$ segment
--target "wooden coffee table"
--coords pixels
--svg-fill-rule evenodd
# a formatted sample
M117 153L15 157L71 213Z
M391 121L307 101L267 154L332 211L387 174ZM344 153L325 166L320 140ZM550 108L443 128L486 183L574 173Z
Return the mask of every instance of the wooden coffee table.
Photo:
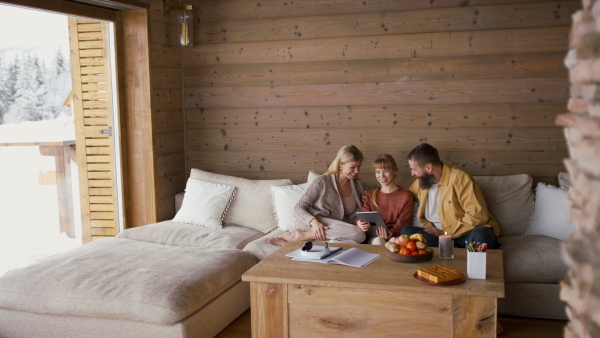
M304 243L296 242L287 244L242 275L242 280L250 282L251 294L252 337L317 337L342 335L352 337L396 336L417 337L495 337L497 322L497 298L504 298L504 282L502 250L489 250L487 256L487 280L468 279L464 283L451 286L430 286L414 280L413 275L419 268L444 265L466 273L466 249L454 249L455 259L443 260L437 257L437 248L432 260L424 263L402 263L387 259L384 246L340 244L343 248L358 247L366 251L384 255L366 267L358 268L341 265L294 261L284 255L300 247Z

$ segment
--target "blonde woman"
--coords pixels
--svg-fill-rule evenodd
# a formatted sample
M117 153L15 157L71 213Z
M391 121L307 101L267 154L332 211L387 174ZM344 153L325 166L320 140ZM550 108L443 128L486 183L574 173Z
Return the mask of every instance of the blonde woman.
M294 212L296 220L296 229L280 237L269 239L269 243L283 245L289 241L302 241L311 240L328 241L332 243L362 243L366 237L364 232L356 224L356 212L361 210L361 199L366 189L358 177L363 158L362 152L353 145L346 145L339 150L335 159L331 163L326 173L314 180L295 207Z
M404 225L411 225L412 221L413 207L413 197L411 193L396 184L395 180L398 170L397 165L393 157L389 154L384 154L378 156L372 165L377 180L381 186L371 191L365 192L364 202L360 211L378 211L387 227L387 230L382 227L377 229L377 235L366 240L371 244L382 245L392 237L396 237L400 235L400 231ZM370 223L358 220L357 225L365 232L370 228Z

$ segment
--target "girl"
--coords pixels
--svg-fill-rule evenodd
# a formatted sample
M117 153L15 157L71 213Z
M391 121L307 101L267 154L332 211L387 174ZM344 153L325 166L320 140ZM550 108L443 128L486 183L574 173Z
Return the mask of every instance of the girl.
M377 236L366 239L369 244L383 245L392 237L396 237L400 235L400 229L406 225L411 225L413 212L413 195L396 184L395 180L398 168L394 158L388 154L378 155L376 160L372 163L372 168L381 187L365 192L364 202L360 211L378 211L387 227L387 230L382 227L377 229ZM370 228L370 223L357 220L357 226L366 232Z

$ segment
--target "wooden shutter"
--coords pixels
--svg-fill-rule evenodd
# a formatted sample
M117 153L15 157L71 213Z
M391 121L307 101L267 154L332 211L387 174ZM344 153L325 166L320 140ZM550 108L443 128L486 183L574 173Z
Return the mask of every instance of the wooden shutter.
M76 130L77 161L79 169L79 174L82 220L82 235L84 243L103 237L112 237L117 235L119 230L117 191L114 148L113 105L111 82L111 67L108 23L70 17L69 22L74 104L74 115Z

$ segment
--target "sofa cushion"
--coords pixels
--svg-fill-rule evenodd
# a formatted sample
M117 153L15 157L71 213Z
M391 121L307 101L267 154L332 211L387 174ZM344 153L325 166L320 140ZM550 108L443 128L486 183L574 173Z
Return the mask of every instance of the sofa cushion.
M128 320L168 325L178 322L192 314L240 280L242 274L257 263L253 255L240 250L205 250L196 248L178 247L146 243L120 238L104 238L60 255L54 256L19 270L13 271L0 278L0 308L32 313Z
M475 176L474 179L478 182L487 204L489 211L496 219L500 226L500 236L507 236L520 235L524 233L529 223L533 208L533 204L532 177L526 174L518 174L520 175L497 176Z
M499 239L504 256L504 261L505 283L558 283L565 278L567 267L562 257L562 242L556 239L544 236L506 236Z
M294 207L302 197L308 188L309 182L297 185L281 186L272 186L271 191L279 230L291 231L295 229L296 220L294 214Z
M188 224L169 221L164 221L144 226L127 229L121 232L118 236L120 238L125 238L143 242L176 246L196 247L207 249L243 249L247 243L263 236L262 232L249 228L232 225L226 225L219 229L214 229Z
M224 223L230 225L239 225L257 230L263 233L267 233L277 227L277 223L272 202L270 186L278 186L291 185L292 181L288 179L266 180L251 180L243 178L212 173L198 169L191 169L190 177L201 180L229 185L236 187L236 194L225 216Z
M536 189L533 215L529 226L526 231L526 235L539 235L546 236L562 240L566 240L575 232L576 228L570 221L570 212L568 204L569 194L567 190L563 188L559 188L539 182Z
M182 203L181 207L172 221L219 229L222 227L222 221L234 195L235 191L235 187L227 185L190 178L189 178L186 185L185 194L185 198Z

